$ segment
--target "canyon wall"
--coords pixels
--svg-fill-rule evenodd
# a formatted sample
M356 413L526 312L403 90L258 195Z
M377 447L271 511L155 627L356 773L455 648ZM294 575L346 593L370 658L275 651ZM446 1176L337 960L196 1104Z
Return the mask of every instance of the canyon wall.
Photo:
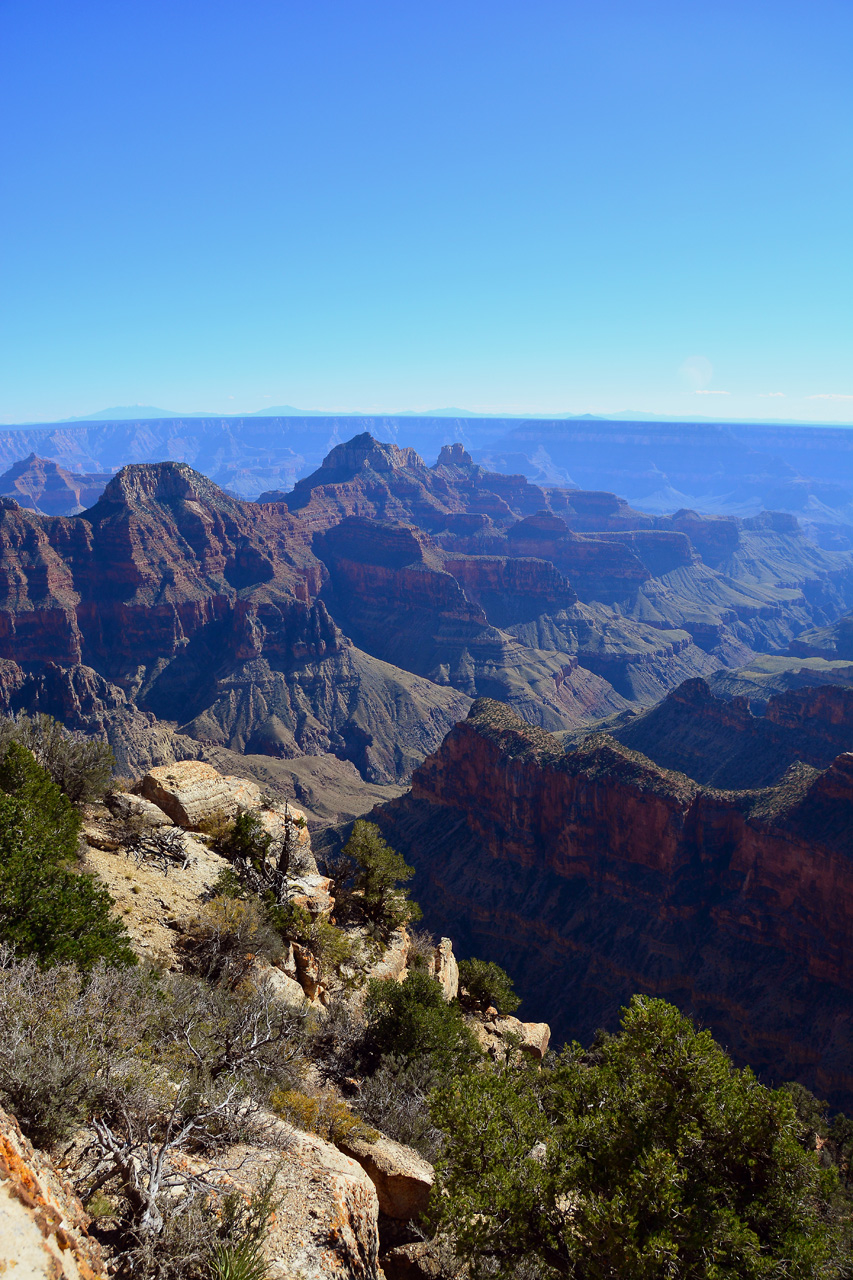
M506 707L482 699L414 774L411 793L373 811L386 837L418 869L414 891L430 927L458 937L462 950L498 961L514 976L529 1019L548 1015L558 1037L589 1038L599 1026L615 1028L619 1009L636 990L663 996L709 1027L739 1061L747 1061L777 1083L793 1077L846 1107L853 1101L853 953L848 945L853 921L853 755L841 754L823 773L804 765L794 766L775 788L727 793L705 788L602 735L592 735L577 751L565 753L551 736L518 720Z

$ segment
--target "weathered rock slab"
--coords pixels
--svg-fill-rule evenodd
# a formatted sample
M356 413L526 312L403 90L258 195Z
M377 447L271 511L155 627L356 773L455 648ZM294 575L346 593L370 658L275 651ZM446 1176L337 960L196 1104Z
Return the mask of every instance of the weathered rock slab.
M0 1110L0 1274L20 1280L100 1280L104 1273L99 1247L87 1234L88 1218L80 1201L46 1155L35 1151L12 1116Z
M138 785L140 794L167 814L176 824L189 829L198 829L203 822L219 813L233 819L241 810L261 809L262 797L258 784L248 780L222 775L213 766L201 761L183 761L156 767L148 772Z
M342 1150L362 1166L376 1188L381 1212L392 1218L406 1220L418 1217L427 1207L435 1176L432 1165L411 1148L381 1135L375 1142L368 1142L361 1139L348 1139L339 1144Z

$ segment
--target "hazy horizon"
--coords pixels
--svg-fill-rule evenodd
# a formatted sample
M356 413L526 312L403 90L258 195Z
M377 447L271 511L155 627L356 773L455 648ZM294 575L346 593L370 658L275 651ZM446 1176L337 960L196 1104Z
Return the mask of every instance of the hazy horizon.
M230 410L222 412L193 410L181 412L164 410L153 406L120 406L66 418L10 422L0 421L0 427L32 427L127 421L144 421L231 418L243 420L249 418L330 418L351 417L355 419L440 418L514 420L570 421L587 418L604 421L693 423L697 424L780 425L853 428L853 422L814 419L729 417L704 415L656 415L639 411L624 410L611 413L485 413L458 408L411 410L312 409L289 406L273 406L268 409L244 411Z

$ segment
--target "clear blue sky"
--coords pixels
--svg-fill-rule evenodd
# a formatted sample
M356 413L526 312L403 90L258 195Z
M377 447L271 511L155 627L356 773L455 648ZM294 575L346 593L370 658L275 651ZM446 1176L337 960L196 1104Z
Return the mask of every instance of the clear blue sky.
M619 411L853 421L851 337L853 174L853 3L843 0L130 0L0 0L0 254L0 421L45 420L133 402L178 410L247 411L273 405L372 411L460 406L495 412Z

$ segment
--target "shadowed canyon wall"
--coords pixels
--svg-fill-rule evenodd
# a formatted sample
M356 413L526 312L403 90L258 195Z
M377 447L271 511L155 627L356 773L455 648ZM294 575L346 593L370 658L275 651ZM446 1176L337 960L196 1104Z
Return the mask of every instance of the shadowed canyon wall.
M842 754L824 771L795 765L774 788L729 793L707 789L598 733L576 751L564 754L551 735L524 724L499 704L482 699L414 774L411 793L373 812L385 835L417 868L415 892L431 929L452 932L466 950L498 961L516 978L527 1018L549 1016L557 1036L589 1038L599 1026L615 1027L619 1008L635 990L665 996L710 1028L740 1061L748 1061L776 1083L794 1077L844 1106L853 1101L853 954L849 947L853 915L853 755Z

